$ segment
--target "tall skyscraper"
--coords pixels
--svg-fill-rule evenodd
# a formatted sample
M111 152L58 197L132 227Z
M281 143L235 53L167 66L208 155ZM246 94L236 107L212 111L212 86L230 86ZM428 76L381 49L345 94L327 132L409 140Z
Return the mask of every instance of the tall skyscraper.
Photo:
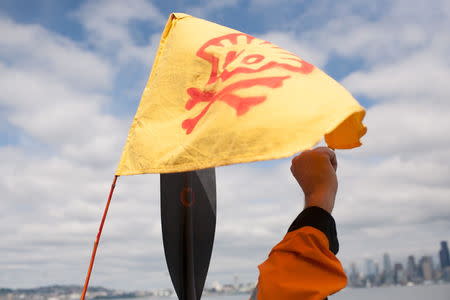
M419 264L422 271L421 273L422 273L423 278L425 281L429 281L433 280L433 264L432 257L428 256L423 256L421 259Z
M349 273L353 276L359 276L359 272L357 268L356 263L352 262L350 267L351 273Z
M407 279L410 281L414 282L417 278L417 267L416 265L414 256L411 255L409 256L408 257L406 271Z
M383 265L384 269L383 272L384 278L384 282L385 284L390 285L394 283L394 274L391 263L390 257L388 253L385 253L383 256Z
M361 286L360 274L357 267L355 263L351 263L350 268L349 284L353 287L357 287Z
M392 267L390 257L388 253L385 253L383 256L383 262L384 272L387 273L391 273L392 271Z
M374 276L376 272L375 267L374 261L371 259L366 259L365 262L365 275L368 276Z
M439 252L441 267L443 269L448 266L450 266L450 256L448 246L446 241L441 241L441 248Z

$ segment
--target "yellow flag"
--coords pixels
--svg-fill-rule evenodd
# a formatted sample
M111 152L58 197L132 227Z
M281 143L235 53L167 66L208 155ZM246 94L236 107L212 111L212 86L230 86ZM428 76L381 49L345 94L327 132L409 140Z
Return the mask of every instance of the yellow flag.
M298 152L312 147L324 137L329 147L342 149L360 146L359 138L367 132L362 122L365 111L351 95L339 84L320 70L296 55L271 43L223 26L184 14L176 13L170 16L161 38L151 74L143 93L140 104L130 129L116 175L129 175L147 173L166 173L187 171L237 163L274 159L290 156Z

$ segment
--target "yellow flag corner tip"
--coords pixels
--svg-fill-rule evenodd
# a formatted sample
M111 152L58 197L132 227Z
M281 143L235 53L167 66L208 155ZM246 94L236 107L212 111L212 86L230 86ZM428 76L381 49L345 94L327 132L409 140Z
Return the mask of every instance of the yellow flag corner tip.
M358 147L362 145L361 138L365 135L367 131L367 127L363 124L363 120L365 116L366 112L361 106L357 106L352 113L334 123L324 136L326 144L331 148L338 149L350 149Z
M186 18L187 17L192 17L189 15L184 13L174 12L170 15L169 19L173 18L178 19Z

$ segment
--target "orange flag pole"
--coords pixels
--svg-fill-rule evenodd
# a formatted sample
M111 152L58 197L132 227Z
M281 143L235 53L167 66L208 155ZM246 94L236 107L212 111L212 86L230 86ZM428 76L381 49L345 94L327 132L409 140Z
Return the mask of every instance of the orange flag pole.
M101 221L92 252L89 266L84 285L80 300L84 300L85 299L85 295L87 291L92 270L96 254L97 249L100 239L102 231L105 221L111 200L118 176L119 175L116 175L112 183L107 201L107 203L105 207Z

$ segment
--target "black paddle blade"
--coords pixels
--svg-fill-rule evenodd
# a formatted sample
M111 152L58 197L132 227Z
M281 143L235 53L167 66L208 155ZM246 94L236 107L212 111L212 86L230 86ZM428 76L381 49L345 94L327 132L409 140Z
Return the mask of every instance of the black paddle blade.
M216 191L215 168L179 173L161 174L160 178L161 192L161 216L163 241L166 260L173 285L178 296L179 300L199 300L202 294L209 266L214 240L216 221Z

